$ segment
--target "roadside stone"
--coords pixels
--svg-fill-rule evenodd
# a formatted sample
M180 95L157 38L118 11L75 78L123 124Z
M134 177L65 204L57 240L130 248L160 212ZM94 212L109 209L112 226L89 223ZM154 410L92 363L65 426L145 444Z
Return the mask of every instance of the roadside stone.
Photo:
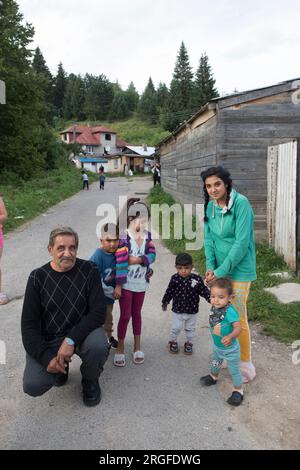
M265 288L264 290L271 293L276 296L279 301L283 303L300 302L300 284L296 283L285 283L278 286L270 288Z

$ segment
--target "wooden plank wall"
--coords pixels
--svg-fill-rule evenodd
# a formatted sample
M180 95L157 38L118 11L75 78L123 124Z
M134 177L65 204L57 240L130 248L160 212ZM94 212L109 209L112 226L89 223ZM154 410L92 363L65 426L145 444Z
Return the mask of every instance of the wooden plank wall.
M300 105L293 104L289 94L284 94L280 103L277 96L273 97L273 102L261 105L259 101L248 106L224 108L218 112L217 145L218 164L225 166L230 170L236 189L247 196L253 206L255 214L255 230L258 238L267 238L267 158L268 146L288 142L296 138L300 138Z
M200 174L203 169L216 164L216 115L200 126L194 129L188 129L177 137L163 145L161 149L162 187L177 200L184 204L198 204L203 202L202 191L202 182Z

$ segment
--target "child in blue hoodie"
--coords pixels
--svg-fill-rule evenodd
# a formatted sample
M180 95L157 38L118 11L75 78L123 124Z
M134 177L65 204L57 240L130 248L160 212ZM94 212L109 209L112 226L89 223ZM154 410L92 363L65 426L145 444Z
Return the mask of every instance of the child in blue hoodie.
M90 258L97 266L99 270L106 301L106 320L103 327L107 335L110 346L115 350L118 346L118 341L113 336L113 307L115 300L120 298L121 292L120 286L116 286L116 259L115 254L119 245L119 240L118 227L114 224L107 224L102 227L100 243L101 241L101 247L96 249L96 250Z

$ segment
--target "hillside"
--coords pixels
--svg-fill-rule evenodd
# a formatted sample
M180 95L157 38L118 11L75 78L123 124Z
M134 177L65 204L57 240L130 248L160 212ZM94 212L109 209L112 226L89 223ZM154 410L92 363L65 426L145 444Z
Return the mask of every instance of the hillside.
M119 139L122 139L133 145L141 145L145 143L149 146L156 146L158 142L168 135L170 133L158 125L152 125L135 117L134 117L127 120L110 122L111 121L92 122L94 121L76 121L76 124L91 125L101 124L103 126L107 127L116 132ZM73 121L69 121L62 126L60 130L73 124Z

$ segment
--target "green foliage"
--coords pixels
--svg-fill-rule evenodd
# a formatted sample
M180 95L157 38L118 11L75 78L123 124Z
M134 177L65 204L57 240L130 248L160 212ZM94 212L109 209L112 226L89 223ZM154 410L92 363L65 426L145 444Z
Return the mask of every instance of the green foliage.
M162 114L162 121L165 128L171 131L186 119L190 117L192 110L193 84L193 73L189 61L189 57L184 43L182 42L177 58L174 70L172 82L171 83L169 99L167 105Z
M126 95L126 93L122 91L118 91L120 92L115 93L112 103L110 113L110 119L114 120L115 119L121 119L119 120L125 119L129 116L130 112Z
M64 70L62 63L59 63L58 67L58 71L56 76L54 80L53 101L53 104L56 110L57 115L62 117L64 113L63 111L64 101L67 83L67 75L65 71Z
M107 118L112 104L113 98L113 86L103 74L97 77L90 75L86 75L85 79L86 87L86 93L84 109L85 114L87 119L96 120L101 120Z
M263 325L263 333L267 335L271 335L283 342L291 342L300 338L300 302L296 302L289 304L283 304L278 301L275 296L265 291L264 288L268 287L272 287L283 282L296 282L300 283L300 279L291 273L289 280L283 279L279 277L272 276L272 272L289 271L282 257L277 255L272 248L265 243L258 243L256 251L257 259L257 281L252 283L248 304L248 313L250 320L257 321ZM164 204L173 205L175 202L174 198L168 194L159 186L155 186L151 191L148 197L148 204ZM185 251L185 247L187 240L175 240L172 235L172 231L174 227L173 221L171 220L171 240L164 240L165 245L175 254ZM202 276L205 272L205 260L204 249L190 252L196 268ZM161 234L161 220L160 227L157 227ZM193 228L195 230L195 220Z
M13 174L23 179L28 179L38 171L50 167L54 160L53 153L53 143L54 137L48 127L46 121L48 109L45 99L45 88L44 77L33 69L31 62L31 52L29 46L33 37L33 29L30 25L23 23L23 16L19 13L17 3L12 0L5 0L0 5L0 79L6 82L6 104L0 106L0 173L9 177ZM50 155L50 162L46 161Z
M150 77L147 85L141 97L138 108L138 113L141 118L148 121L152 124L158 123L158 114L157 105L156 92L151 77Z
M198 70L197 69L194 85L194 94L193 103L194 107L199 108L206 104L210 100L218 96L217 88L216 90L215 85L215 80L212 73L211 68L209 64L209 59L206 53L203 53L200 59Z
M145 143L149 146L155 146L161 140L169 134L168 132L164 131L160 125L153 125L141 120L136 116L125 121L118 121L112 122L104 121L102 124L111 128L117 133L118 138L123 139L130 144L135 145L141 145Z
M84 81L80 75L70 74L67 79L66 88L64 96L63 105L63 114L66 119L84 119L83 107L85 102L85 93L86 95L85 85Z

